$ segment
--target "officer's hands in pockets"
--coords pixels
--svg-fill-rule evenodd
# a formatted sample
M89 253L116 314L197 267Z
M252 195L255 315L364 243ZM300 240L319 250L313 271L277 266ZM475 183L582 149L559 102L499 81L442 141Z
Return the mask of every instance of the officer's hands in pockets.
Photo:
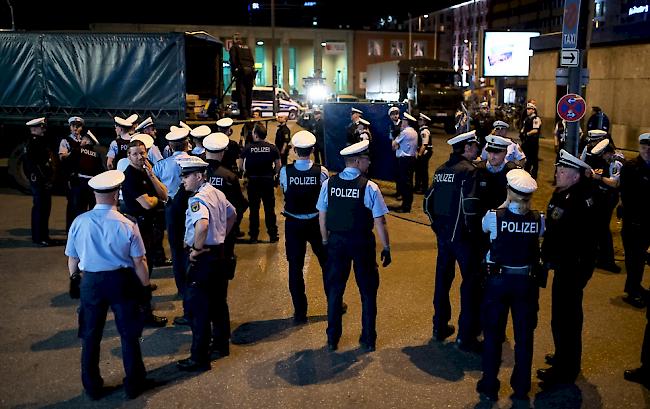
M383 249L381 253L380 258L382 262L382 266L385 267L387 267L391 262L392 261L391 256L390 249Z

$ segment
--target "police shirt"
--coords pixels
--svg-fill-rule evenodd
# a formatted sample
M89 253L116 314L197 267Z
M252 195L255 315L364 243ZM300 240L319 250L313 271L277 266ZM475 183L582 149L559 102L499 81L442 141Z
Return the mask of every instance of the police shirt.
M530 266L539 259L539 238L543 236L545 227L544 215L536 211L529 210L524 214L525 210L516 203L512 202L507 207L488 211L483 218L482 227L484 232L489 233L491 245L485 261L493 262L505 267L517 267Z
M275 174L274 165L275 161L280 159L280 155L276 146L269 143L264 140L261 140L250 144L245 147L241 155L241 156L244 161L245 172L248 177L273 177Z
M602 171L601 178L608 178L620 182L620 172L623 165L617 160L613 160L608 163L605 160L601 167L593 167L596 169L601 169ZM596 181L596 184L601 194L602 193L611 194L616 192L617 188L612 187L608 185L601 179Z
M512 161L520 161L526 158L526 157L521 148L518 144L514 142L508 145L506 153L505 160L509 162ZM481 153L481 160L486 161L488 158L488 153L484 147Z
M623 216L624 223L637 223L646 228L650 228L650 211L648 211L650 200L650 162L646 162L640 155L635 158L626 162L621 168L620 183L621 198L624 213Z
M108 158L114 158L116 164L120 159L127 157L128 144L130 143L131 135L128 135L129 139L125 139L121 136L117 138L110 143L107 155Z
M80 140L73 134L71 134L61 140L59 146L59 155L64 154L70 154L61 161L63 172L66 176L74 175L77 174L78 170L77 166L79 162L75 157L78 153L78 149L80 148Z
M79 270L86 272L113 271L122 268L134 268L132 257L141 257L145 255L145 250L142 238L137 224L117 211L117 207L106 204L96 204L93 209L78 216L73 222L70 228L65 251L66 256L79 258Z
M207 181L214 187L224 193L227 199L235 208L238 214L244 213L247 205L247 202L242 193L238 177L231 171L224 166L222 162L212 159L206 159L209 165L207 169Z
M187 152L179 151L174 151L171 156L156 163L153 167L153 172L158 178L167 188L170 199L174 197L182 183L181 174L181 169L179 162L190 158L190 156Z
M163 159L163 157L161 153L159 147L154 144L149 148L148 153L148 157L149 161L153 164L157 164L156 163Z
M250 48L245 44L233 44L230 48L229 52L230 54L230 58L229 60L231 65L234 69L247 68L252 70L254 66L254 61Z
M407 127L401 131L399 135L395 140L398 145L396 152L396 157L415 157L417 152L418 142L418 133L411 127Z
M322 183L330 177L328 171L324 166L316 165L311 160L299 159L292 164L282 167L280 171L279 182L285 195L285 206L284 213L292 217L300 219L311 219L318 216L318 212L316 208L316 203L320 194Z
M514 162L504 162L497 167L493 166L487 161L482 161L477 164L478 194L481 204L481 213L491 209L496 209L506 200L507 194L507 180L506 175L511 170L519 168Z
M194 245L195 223L202 219L208 220L208 230L206 239L204 244L208 246L223 244L225 240L227 228L227 218L236 213L235 209L222 192L216 189L210 184L205 182L194 195L189 198L186 214L185 226L186 228L184 242L190 247Z
M137 169L130 164L129 165L124 172L125 178L121 189L124 202L124 212L132 216L137 217L150 215L153 209L145 209L137 200L137 198L143 195L156 196L156 192L153 184L145 172Z
M205 159L205 148L203 147L196 146L190 151L190 155L195 156L202 157L200 158Z
M542 123L540 118L536 115L528 116L525 118L522 130L522 142L529 137L539 138L541 135L541 127ZM527 133L534 129L538 129L538 133L533 135L527 135Z
M363 198L364 206L371 210L373 219L374 218L380 217L388 213L388 209L378 186L375 182L368 180ZM329 198L328 184L330 179L323 181L319 195L318 201L316 207L320 211L328 211L328 196ZM357 178L361 175L361 171L359 169L351 167L347 167L342 171L337 176L344 180L352 180ZM345 192L340 192L342 196Z
M290 143L290 130L286 124L280 124L277 129L275 139L275 145L280 152L284 147ZM289 153L287 148L287 152L285 155Z
M68 154L72 151L80 146L81 140L75 134L70 134L65 138L61 139L59 146L59 152L58 150L59 155L64 154Z

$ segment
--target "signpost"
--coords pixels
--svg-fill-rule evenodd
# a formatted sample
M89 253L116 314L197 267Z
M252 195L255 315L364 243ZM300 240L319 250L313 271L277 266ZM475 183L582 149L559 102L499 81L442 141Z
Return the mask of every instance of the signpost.
M574 94L568 94L559 99L557 106L557 112L560 117L568 122L576 122L583 118L586 112L586 104L584 99L580 95Z
M579 54L579 50L575 49L562 49L560 59L560 65L564 67L578 67L580 62Z

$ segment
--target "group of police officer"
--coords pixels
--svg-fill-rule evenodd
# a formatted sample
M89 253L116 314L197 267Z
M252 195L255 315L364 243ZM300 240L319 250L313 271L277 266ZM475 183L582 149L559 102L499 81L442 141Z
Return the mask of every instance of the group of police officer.
M120 158L129 160L123 172L111 170L86 179L87 186L93 190L97 205L71 222L66 252L71 278L71 295L80 284L81 305L79 318L82 343L82 380L89 397L100 398L103 390L98 368L100 340L108 306L114 310L123 345L126 395L133 398L148 386L137 341L145 321L164 326L167 320L151 315L150 258L153 234L144 212L163 205L176 281L185 312L174 323L191 325L193 337L190 357L178 362L179 369L193 371L209 370L211 360L229 355L230 330L226 288L236 269L234 245L242 213L250 206L250 242L257 242L259 202L264 201L266 226L272 243L279 240L274 210L274 184L277 177L284 193L285 240L295 324L307 322L307 302L302 273L307 243L311 244L321 266L328 305L327 347L336 351L342 333L343 295L352 265L362 301L362 332L358 342L364 352L376 349L376 299L379 282L373 227L382 242L381 260L384 268L392 262L385 214L389 213L377 184L368 179L370 137L355 141L341 151L346 169L330 178L328 170L310 159L317 141L309 131L298 132L290 139L298 160L283 167L278 147L266 142L266 129L261 123L254 125L253 142L244 147L237 164L225 165L233 120L223 119L216 124L220 132L212 133L210 127L172 127L166 137L171 151L153 165L147 158L154 141L133 132L135 118L115 118L117 139L110 145L107 167L112 168ZM552 326L556 354L546 356L552 367L537 372L545 385L574 381L580 370L582 314L582 292L594 269L596 234L589 234L576 246L567 242L576 226L589 228L595 211L592 182L610 178L564 150L556 166L557 186L544 216L530 208L530 197L538 187L533 177L519 168L520 149L504 135L508 125L497 120L485 144L486 161L475 163L480 149L475 130L449 139L453 151L448 161L437 169L424 203L439 244L434 298L433 339L441 341L453 334L449 294L456 260L462 273L461 306L457 344L462 351L479 351L478 337L483 332L483 376L476 389L489 399L497 399L499 386L497 377L508 309L512 309L515 332L516 365L511 382L516 398L526 398L530 388L533 336L537 321L538 284L545 284L544 268L554 268ZM640 136L640 156L628 166L629 183L624 195L624 241L633 242L636 251L625 267L636 272L625 287L630 296L646 297L640 284L648 235L647 217L637 203L647 197L650 133ZM389 111L395 130L392 140L398 158L409 157L399 168L412 169L413 145L417 146L416 118ZM29 167L34 192L47 171L44 154L38 151L38 135L44 127L43 118L28 122L40 165ZM626 378L647 384L648 358L645 352L641 368L626 373ZM248 202L244 199L235 170L241 169L248 175ZM408 204L409 182L402 180L398 189ZM593 157L605 152L604 142L588 151ZM35 193L33 214L42 217ZM59 154L76 149L62 142ZM132 218L124 217L117 209L119 203ZM540 253L538 238L544 233L545 239ZM150 117L144 123L153 128ZM189 135L195 148L190 151Z

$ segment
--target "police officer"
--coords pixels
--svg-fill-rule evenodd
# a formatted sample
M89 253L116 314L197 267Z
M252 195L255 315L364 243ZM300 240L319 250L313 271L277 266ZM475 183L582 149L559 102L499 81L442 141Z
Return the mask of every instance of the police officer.
M239 226L244 213L248 207L248 202L242 193L241 187L239 183L239 178L229 169L223 163L223 159L230 146L231 141L226 134L218 132L208 135L204 140L204 146L206 150L206 161L208 164L206 176L209 183L214 187L224 193L227 199L235 208L237 215L236 223L226 238L225 243L225 257L229 262L231 266L230 279L234 278L234 266L236 262L236 258L234 252L234 247L239 230Z
M561 383L574 383L581 369L582 331L583 316L582 303L584 289L593 273L596 253L594 202L591 183L583 179L585 172L591 171L588 164L565 151L560 150L560 159L556 166L556 188L548 204L545 236L542 246L542 259L548 267L554 269L552 292L551 326L555 348L555 355L550 354L545 358L552 368L538 370L537 375L545 387Z
M400 111L397 106L393 106L389 108L388 113L391 122L389 130L389 137L391 141L398 137L401 131L401 126Z
M124 172L125 178L122 188L122 192L124 203L124 212L137 219L138 226L141 233L147 254L153 255L154 229L154 215L157 208L168 200L168 192L166 187L156 176L150 163L147 159L147 152L144 143L138 140L129 142L127 154L129 165ZM149 297L143 304L146 311L146 324L157 327L166 326L167 318L152 315ZM154 267L153 262L153 257L149 257L149 277Z
M46 122L44 116L25 122L31 135L25 147L25 153L23 163L23 170L30 183L30 188L33 198L33 203L31 213L31 235L33 243L42 247L46 247L56 244L49 236L49 222L52 200L52 183L54 174L52 166L52 153L48 147L45 139L46 129Z
M496 119L489 113L489 105L487 101L482 101L479 106L479 112L472 117L473 126L476 131L477 138L479 142L481 149L485 144L485 137L490 134L493 128L493 123Z
M359 120L364 112L356 108L351 108L351 123L347 126L346 131L347 135L346 138L348 145L350 145L358 142L359 140L357 133L358 123L359 125Z
M191 130L190 133L194 147L190 152L190 155L200 157L201 159L205 159L205 150L202 143L204 137L208 135L212 132L209 126L205 125L201 125Z
M357 127L356 134L358 138L358 141L367 140L370 142L372 141L372 136L370 130L370 122L360 117L359 122L359 123Z
M340 151L346 166L343 171L322 183L317 204L322 241L327 249L327 262L325 274L325 286L328 304L328 314L327 341L329 350L336 350L342 333L343 296L352 264L354 269L355 279L360 292L362 305L362 332L359 339L360 348L365 352L375 351L376 345L376 318L377 310L376 299L379 282L378 265L376 264L374 226L382 244L381 259L383 267L387 267L391 262L390 244L385 216L388 211L378 186L365 176L370 162L368 153L369 141L361 141Z
M291 134L290 130L287 125L288 114L282 112L277 114L277 118L278 126L276 132L275 139L274 143L280 154L281 162L283 166L287 166L288 157L290 148Z
M504 343L508 311L512 311L515 345L515 362L511 382L514 393L514 398L527 400L531 385L531 372L533 353L533 339L537 321L539 287L534 275L538 271L539 255L539 239L544 233L544 219L542 214L530 209L531 194L537 189L537 183L528 173L520 169L507 172L507 202L497 209L488 211L482 219L482 230L490 235L490 249L486 257L487 273L484 301L482 306L484 343L482 366L483 375L477 386L477 391L491 400L497 400L500 383L497 377L501 363L502 344Z
M88 187L88 181L93 177L104 171L104 167L99 154L95 149L98 144L98 140L89 129L82 136L78 153L71 158L75 163L71 166L77 170L76 176L77 180L75 183L80 187L80 192L76 208L75 217L84 212L94 207L95 203L94 192Z
M507 150L513 143L508 139L494 135L488 135L486 138L486 144L487 160L483 160L477 163L478 195L481 205L481 209L478 214L484 213L491 209L496 209L506 200L507 173L519 167L513 162L506 161Z
M241 118L246 120L250 116L252 101L252 91L256 72L254 68L255 62L251 51L247 45L242 43L238 32L233 35L233 43L229 51L230 55L230 60L231 73L235 80L236 90L233 95L239 107Z
M292 138L291 143L298 158L294 163L283 167L280 172L280 185L284 193L285 203L283 214L285 218L285 236L286 254L289 266L289 286L294 308L294 323L298 324L307 323L307 302L303 272L307 242L311 245L312 250L317 258L322 270L325 268L326 252L322 243L316 206L322 183L329 178L328 170L324 167L311 161L310 156L316 143L316 138L311 132L303 130L296 133Z
M431 120L427 115L420 113L418 117L418 126L419 124L418 139L419 143L415 168L415 182L414 189L415 193L423 194L429 186L429 161L432 155L432 139L429 124Z
M609 133L610 123L608 116L603 112L601 108L597 106L592 106L592 114L589 118L587 122L587 130L603 130Z
M154 164L163 159L163 156L160 151L159 147L155 143L157 134L157 130L151 117L147 117L146 119L136 126L135 131L136 133L140 133L148 135L151 137L152 143L147 147L148 153L148 159Z
M236 220L236 212L223 193L207 182L205 171L209 164L196 156L181 162L183 184L186 190L191 193L185 220L186 228L184 242L189 251L190 262L187 274L187 289L185 294L186 302L189 312L193 337L190 357L177 362L178 369L185 371L204 371L210 369L210 360L229 356L230 325L227 298L228 276L223 272L224 256L224 241Z
M480 256L477 248L478 241L474 234L481 227L477 212L479 205L476 189L477 179L476 168L472 161L478 155L478 143L474 130L451 138L447 142L453 150L448 161L439 167L434 174L432 186L425 198L424 207L430 219L432 228L436 235L438 252L436 267L435 289L433 303L435 312L433 318L433 338L438 341L442 341L455 332L455 328L449 323L451 316L449 293L455 274L455 262L458 262L462 278L460 289L461 309L459 319L459 333L456 341L460 349L467 351L476 351L479 345L477 339L480 332L479 316L480 310L480 298L479 275Z
M603 140L608 137L607 132L602 130L589 130L586 137L581 139L579 145L579 152L581 152L579 158L585 162L591 151L597 144Z
M535 103L528 103L526 107L526 116L523 122L520 132L520 139L522 142L522 149L526 157L526 162L524 166L525 170L530 173L533 178L537 179L538 167L539 139L541 136L541 131L542 121L537 115L537 109Z
M647 319L643 341L641 351L641 366L634 369L629 369L624 371L624 379L644 385L648 389L650 389L650 308L646 308L646 319Z
M239 177L240 175L238 165L238 161L240 158L242 148L236 141L229 139L228 145L221 160L221 164ZM230 138L233 132L232 128L233 120L230 118L221 118L216 122L217 128L217 132L221 132ZM238 216L242 217L238 210Z
M77 215L81 213L79 209L83 188L80 184L77 176L79 172L78 165L79 163L78 158L82 132L84 121L81 117L73 116L68 119L70 131L69 135L60 140L58 153L63 172L66 182L66 196L67 200L66 213L66 232L68 231L72 222Z
M144 246L137 224L120 213L116 208L119 188L124 179L124 174L116 169L99 174L88 181L88 185L94 190L97 203L93 209L77 217L71 226L65 251L71 280L71 296L77 297L80 284L79 335L82 341L81 364L81 374L83 386L87 395L94 400L101 398L105 393L99 367L100 345L109 306L114 313L116 326L121 338L123 363L125 372L124 387L127 398L136 398L148 385L140 345L140 337L142 333L142 321L138 306L138 292L143 292L150 285Z
M399 213L407 213L411 211L413 196L413 176L417 152L418 134L415 128L417 121L410 113L405 112L401 124L402 129L398 137L392 141L392 149L396 152L397 164L396 187L398 194L402 196L402 205L389 208L392 210Z
M131 136L130 132L132 131L135 120L137 120L137 116L131 116L126 119L116 116L114 118L115 123L116 139L111 142L107 154L107 167L109 170L114 169L118 161L123 158L126 158L128 146Z
M509 125L503 121L498 120L493 123L493 132L490 134L509 139L512 143L508 145L505 157L505 160L509 162L513 162L520 167L524 166L526 157L518 143L511 139L508 134ZM486 161L488 158L488 153L485 146L484 146L481 153L481 160Z
M168 192L168 198L165 208L165 218L172 263L172 268L179 298L184 299L185 285L185 276L188 263L183 241L185 230L185 213L189 196L182 184L180 162L192 158L187 152L189 148L188 136L190 132L185 128L177 128L173 131L170 131L165 137L172 152L171 156L160 161L153 166L153 171L156 176L165 186ZM174 318L174 325L190 325L185 305L183 315Z
M624 300L635 307L642 308L647 305L648 290L644 289L641 285L648 248L650 244L650 212L648 212L648 203L650 203L650 133L644 133L639 136L639 156L625 163L621 170L620 180L621 198L623 209L622 237L625 254L625 266L627 274L625 289L627 296Z
M598 224L597 229L598 256L596 266L601 269L615 273L620 273L620 268L615 263L612 235L610 229L610 223L613 211L619 200L618 189L622 164L614 157L614 150L608 140L604 139L593 148L587 158L586 163L592 167L593 171L587 175L593 179L595 185L594 198L597 215L596 223Z
M281 169L280 154L276 146L266 142L267 130L263 124L259 123L255 125L253 134L254 142L245 147L242 153L242 167L248 180L247 191L249 203L249 242L253 244L258 242L259 226L259 209L261 200L264 206L266 228L272 243L279 241L278 230L276 221L275 208L274 179Z

